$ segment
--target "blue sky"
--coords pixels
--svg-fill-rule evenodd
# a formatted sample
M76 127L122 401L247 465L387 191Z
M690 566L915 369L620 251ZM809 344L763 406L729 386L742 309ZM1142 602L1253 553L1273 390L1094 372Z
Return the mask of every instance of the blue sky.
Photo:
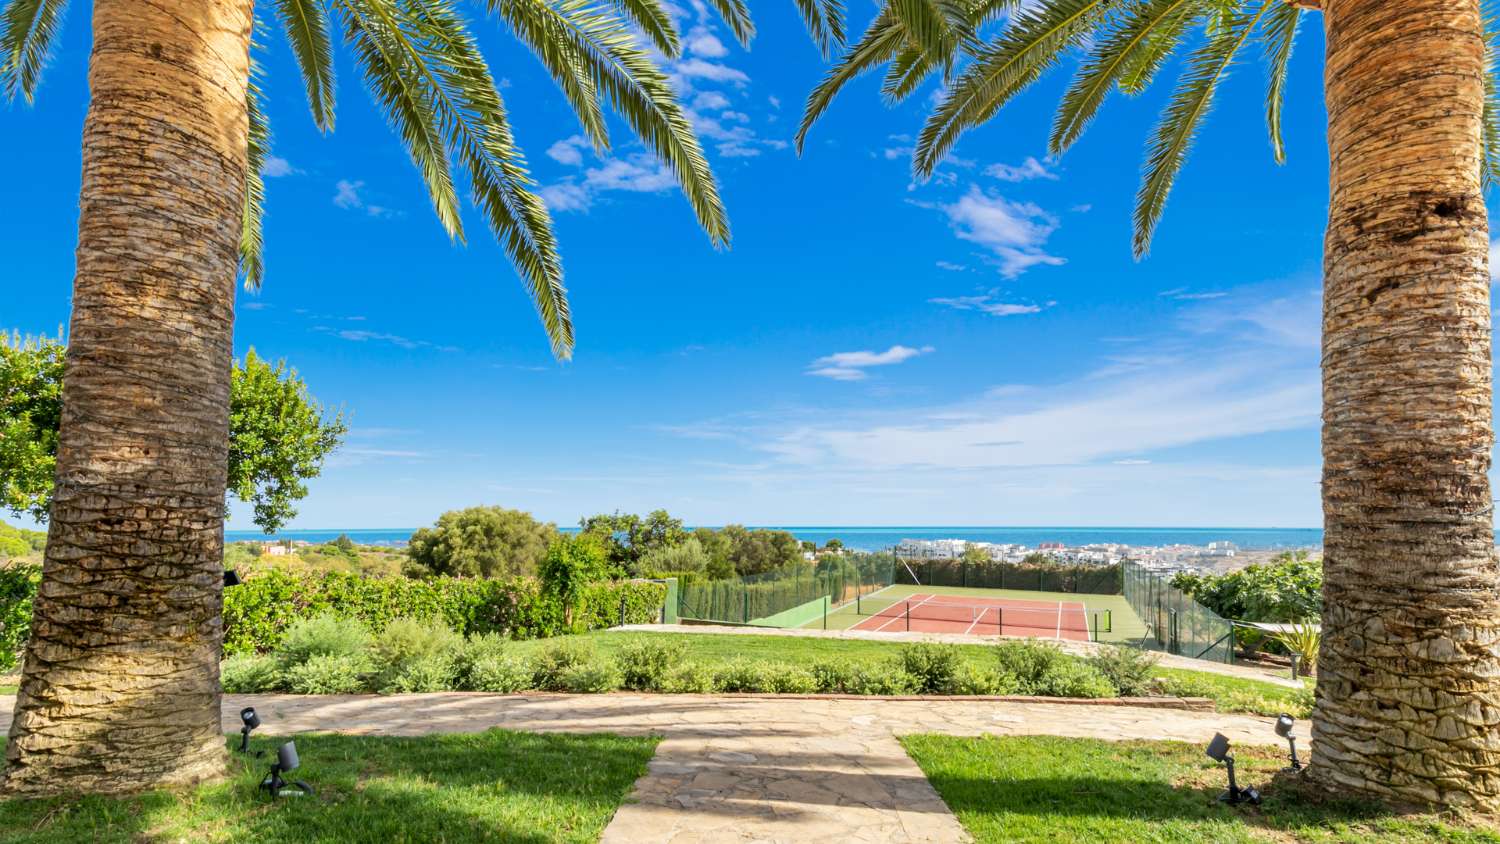
M668 509L694 523L1281 526L1318 526L1318 278L1327 195L1320 29L1315 15L1299 40L1285 116L1289 163L1274 165L1263 122L1264 68L1251 50L1226 84L1171 198L1149 259L1131 260L1130 215L1143 147L1177 66L1142 98L1112 97L1083 139L1058 162L1044 157L1050 115L1068 75L1058 71L964 140L930 183L911 182L908 153L933 87L897 109L880 103L877 77L852 86L824 119L800 159L789 147L804 97L825 69L788 2L757 3L758 37L747 52L715 21L682 9L689 53L670 68L693 111L732 217L733 248L713 250L668 178L617 122L615 149L603 159L575 141L579 127L534 58L492 20L474 20L534 172L556 216L578 335L574 361L555 363L521 284L470 209L468 246L450 245L405 154L365 92L347 54L340 55L338 131L325 137L313 128L287 48L276 32L262 37L276 158L268 169L267 279L261 294L240 293L235 346L294 364L320 399L351 414L351 436L302 504L298 527L412 527L471 503L506 504L566 524L592 511ZM13 162L0 219L9 258L0 327L36 333L66 324L75 243L80 135L86 105L87 7L74 7L35 107L8 108L0 155ZM250 528L247 508L237 508L229 527ZM857 27L872 11L854 3Z

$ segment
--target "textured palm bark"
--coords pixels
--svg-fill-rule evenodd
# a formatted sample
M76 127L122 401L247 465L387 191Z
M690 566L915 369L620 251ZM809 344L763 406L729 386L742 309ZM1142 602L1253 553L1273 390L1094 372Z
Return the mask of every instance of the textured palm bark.
M56 485L43 574L6 758L5 787L15 793L117 792L198 781L223 775L226 759L219 719L223 520L236 251L247 140L246 94L251 0L94 0L91 102L85 126L79 241Z
M1480 181L1484 57L1478 0L1327 0L1326 15L1331 208L1326 240L1323 338L1325 569L1323 633L1314 721L1314 776L1332 786L1402 802L1500 810L1500 603L1489 472L1492 450L1490 324L1487 217Z

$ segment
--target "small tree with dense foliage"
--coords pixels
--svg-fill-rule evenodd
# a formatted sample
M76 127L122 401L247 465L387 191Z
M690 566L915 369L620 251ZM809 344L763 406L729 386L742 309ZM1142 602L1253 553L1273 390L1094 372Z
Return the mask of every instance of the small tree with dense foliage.
M666 510L658 509L644 516L627 513L599 514L579 520L582 532L597 536L605 548L611 564L621 573L639 574L642 570L642 562L645 557L682 544L690 535L684 528L682 520L672 517Z
M554 595L564 608L565 623L572 629L577 609L588 585L607 579L609 567L608 555L603 545L596 536L586 533L578 536L559 535L550 545L541 566L540 575L544 591Z
M407 550L409 562L404 571L410 576L425 577L436 575L476 578L491 578L536 574L538 565L547 554L548 547L557 537L556 525L537 521L528 512L495 506L478 506L443 513L433 527L418 529L410 538Z

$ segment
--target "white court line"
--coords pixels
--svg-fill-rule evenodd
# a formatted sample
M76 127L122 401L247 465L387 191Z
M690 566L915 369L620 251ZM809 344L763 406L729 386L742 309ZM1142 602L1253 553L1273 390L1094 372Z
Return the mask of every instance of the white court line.
M975 617L970 626L964 631L965 635L971 634L975 626L977 626L982 618L985 611L981 606L979 613Z
M1063 601L1057 601L1057 625L1055 638L1060 639L1063 608Z
M902 615L898 614L883 624L879 627L875 629L875 632L882 632L885 628L887 626L893 622L901 619ZM930 595L915 605L919 607L931 600L931 599L936 596ZM910 608L909 606L906 613L909 617Z

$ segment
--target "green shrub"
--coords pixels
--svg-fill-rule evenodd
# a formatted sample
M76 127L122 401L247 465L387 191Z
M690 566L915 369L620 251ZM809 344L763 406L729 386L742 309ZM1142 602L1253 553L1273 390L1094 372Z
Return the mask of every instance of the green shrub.
M966 662L958 666L946 693L960 695L1007 695L1017 693L1018 684L1014 676L988 667L978 666Z
M906 646L902 649L900 657L904 670L914 678L916 691L927 694L951 694L962 658L957 645L946 644L920 643Z
M288 628L275 656L282 669L287 670L320 656L343 657L359 662L368 670L368 651L370 636L367 627L358 620L338 617L328 613L294 621Z
M508 640L496 633L482 633L469 636L464 642L457 655L455 681L460 688L473 690L469 679L475 665L500 659L507 655L510 650Z
M1155 669L1160 657L1153 653L1121 644L1110 644L1102 647L1088 659L1089 663L1111 683L1119 695L1129 697L1148 695L1152 686Z
M1069 658L1055 664L1034 688L1033 694L1045 696L1081 698L1104 698L1116 696L1116 690L1107 678L1091 665L1081 660Z
M627 643L617 654L617 659L623 675L623 688L638 691L661 691L669 670L683 659L685 649L680 642L659 636L651 639L638 640Z
M1000 672L1014 676L1022 694L1043 694L1036 689L1042 684L1042 679L1058 664L1069 659L1057 646L1040 640L1027 639L1001 641L995 645L994 651Z
M362 692L366 689L364 679L368 666L367 660L362 656L343 654L322 653L312 655L304 661L291 666L283 672L287 689L298 694L342 694Z
M818 661L811 666L811 671L815 679L818 691L826 693L849 693L853 681L854 669L849 663L840 661Z
M381 692L430 692L453 688L460 667L459 660L464 644L464 639L436 617L424 621L402 618L393 621L375 637L373 651L375 670L372 686Z
M598 658L592 643L585 640L566 638L550 643L538 655L535 665L535 688L551 691L566 690L563 680L564 675L575 667L596 662Z
M224 692L237 694L271 692L279 690L282 682L281 673L277 660L273 657L265 655L246 654L230 656L221 663L221 684Z
M476 661L469 664L463 683L465 690L501 693L511 693L524 691L532 687L536 669L529 660L517 654L483 655Z
M801 666L783 663L772 663L769 668L770 691L785 694L809 694L819 691L819 680L810 669Z
M616 690L621 686L621 673L613 661L606 659L596 659L570 666L559 675L559 684L562 690L574 693L602 693Z
M719 666L715 674L714 682L717 689L724 692L760 692L770 685L765 663L756 661L734 660Z
M917 689L917 680L906 672L900 663L890 661L868 665L858 665L853 667L846 692L853 694L878 695L906 695L915 693Z
M9 672L18 666L30 632L33 602L41 577L41 565L14 563L0 568L0 672Z
M691 662L674 666L668 672L663 681L662 690L669 693L688 693L705 694L715 691L715 672L708 666L701 663Z

